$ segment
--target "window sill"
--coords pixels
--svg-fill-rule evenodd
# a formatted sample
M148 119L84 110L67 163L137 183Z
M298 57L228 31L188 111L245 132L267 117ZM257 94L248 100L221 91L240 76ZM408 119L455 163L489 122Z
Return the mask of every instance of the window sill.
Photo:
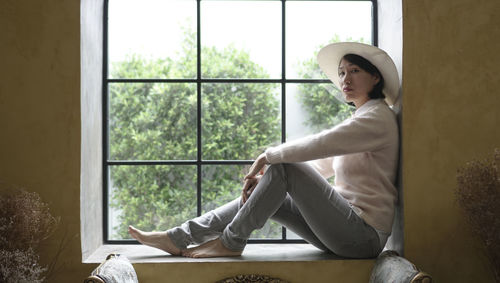
M125 256L133 263L162 263L221 262L285 262L333 260L348 260L332 254L325 253L309 244L248 244L242 256L238 257L227 257L196 259L171 256L157 249L142 245L103 245L82 262L87 263L102 263L108 254L113 253L118 253Z

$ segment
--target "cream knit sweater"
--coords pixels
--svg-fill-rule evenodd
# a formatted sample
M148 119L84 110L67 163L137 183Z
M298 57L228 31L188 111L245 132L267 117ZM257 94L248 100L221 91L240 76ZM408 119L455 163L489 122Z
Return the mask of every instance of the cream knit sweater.
M398 135L398 128L395 114L382 99L371 99L356 110L352 117L332 128L319 133L269 148L265 151L268 161L272 164L312 161L309 163L325 178L335 175L335 183L333 187L340 194L353 206L356 213L365 220L365 222L381 232L390 233L394 214L394 207L397 197L397 191L394 185L398 161L399 140Z

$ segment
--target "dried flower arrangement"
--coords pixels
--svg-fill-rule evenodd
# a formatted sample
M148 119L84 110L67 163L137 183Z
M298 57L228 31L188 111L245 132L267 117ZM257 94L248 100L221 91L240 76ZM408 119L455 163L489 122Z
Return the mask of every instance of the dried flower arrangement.
M484 160L469 162L458 170L457 177L458 185L455 194L459 205L464 212L465 216L473 231L483 244L494 274L496 282L500 282L500 166L500 150L496 149L491 157Z
M59 221L50 214L48 205L43 202L37 193L17 189L15 190L4 190L0 198L0 282L44 282L43 274L49 269L40 265L39 261L39 257L36 250L40 242L50 236L57 226Z

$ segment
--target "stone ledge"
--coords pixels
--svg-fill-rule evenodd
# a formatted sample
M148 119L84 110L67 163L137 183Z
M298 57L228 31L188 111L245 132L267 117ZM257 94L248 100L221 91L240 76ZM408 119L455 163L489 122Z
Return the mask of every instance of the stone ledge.
M113 253L118 253L124 255L133 263L184 263L219 262L286 262L309 261L340 260L338 261L353 261L350 259L344 259L332 254L325 253L309 244L248 244L242 256L238 257L222 257L216 258L196 259L173 256L167 254L161 250L142 245L103 245L96 250L93 254L82 262L87 263L99 263L103 262L108 254ZM375 262L375 259L363 259L363 260Z

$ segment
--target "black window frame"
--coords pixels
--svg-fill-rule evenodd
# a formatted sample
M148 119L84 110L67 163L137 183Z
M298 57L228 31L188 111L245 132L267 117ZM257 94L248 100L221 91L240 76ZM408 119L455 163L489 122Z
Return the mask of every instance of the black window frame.
M267 0L265 1L281 2L281 14L282 18L281 25L282 62L280 79L224 79L202 78L201 69L201 8L200 3L204 0L196 0L196 17L197 63L196 78L190 79L109 79L108 74L108 14L109 0L104 0L103 25L103 62L102 77L103 87L102 91L103 139L103 158L102 162L103 170L103 239L105 244L138 244L137 240L109 240L108 228L109 224L109 204L108 193L109 167L116 165L195 165L197 169L197 216L201 215L202 209L202 166L207 165L251 165L254 160L202 160L202 153L201 90L203 84L210 83L264 83L281 84L281 143L286 142L286 85L290 84L305 83L309 84L332 83L328 80L322 79L286 79L286 2L305 2L309 0ZM196 83L197 95L197 160L145 160L123 161L109 160L109 150L108 85L116 82L121 83ZM318 1L339 2L349 1L354 2L372 2L372 45L378 46L378 33L377 0L320 0ZM306 243L301 239L286 239L286 228L282 226L282 239L249 239L247 243Z

